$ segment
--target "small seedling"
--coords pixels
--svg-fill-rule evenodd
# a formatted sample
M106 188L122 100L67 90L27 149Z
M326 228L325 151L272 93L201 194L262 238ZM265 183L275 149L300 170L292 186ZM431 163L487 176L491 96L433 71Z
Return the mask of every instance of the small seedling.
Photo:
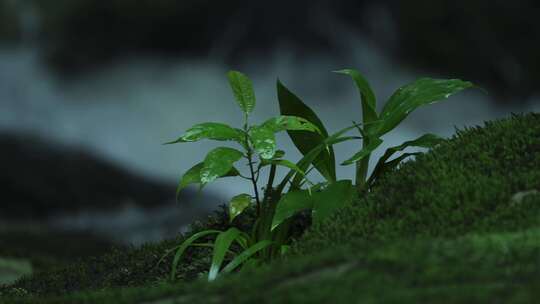
M384 172L393 168L406 157L420 153L405 153L395 159L387 161L393 154L412 146L430 148L444 140L433 134L426 134L418 138L388 149L379 160L371 176L367 179L367 172L370 155L382 142L381 137L393 129L413 111L420 106L437 102L467 88L474 87L472 83L455 79L440 79L422 78L397 90L386 103L381 113L377 114L375 96L368 82L358 71L347 69L336 72L351 76L360 92L363 123L355 123L329 136L320 118L312 110L278 80L277 87L280 115L257 125L250 124L249 118L256 105L256 99L250 78L234 70L227 74L235 99L243 113L243 128L235 128L223 123L211 122L198 124L189 129L179 138L166 144L190 142L206 139L235 142L241 149L221 146L211 150L202 161L191 168L182 176L176 194L190 184L199 184L200 190L207 184L219 178L236 176L248 180L253 187L253 194L244 193L235 196L230 200L228 208L230 222L252 205L256 206L256 220L251 232L247 233L233 227L225 231L209 230L198 232L170 251L175 251L170 277L174 281L180 259L189 246L213 247L212 260L207 280L212 281L221 273L228 273L241 266L248 267L270 260L286 252L290 241L289 225L293 216L304 210L311 210L313 221L317 222L326 218L339 208L351 202L368 191L375 180ZM351 180L337 180L333 145L343 142L362 138L363 144L361 150L345 161L341 165L356 164L355 186ZM285 152L276 148L275 133L286 131L303 156L296 164L284 158ZM261 169L268 166L270 170L264 191L260 194L258 183ZM313 184L306 175L314 168L325 178L324 182ZM286 167L289 171L280 183L274 186L277 167ZM249 176L243 176L234 166L244 158L249 168ZM212 235L216 235L215 241L207 243L195 243ZM356 128L362 136L344 136L345 133ZM231 249L234 242L243 250L238 253ZM228 254L231 262L221 268Z

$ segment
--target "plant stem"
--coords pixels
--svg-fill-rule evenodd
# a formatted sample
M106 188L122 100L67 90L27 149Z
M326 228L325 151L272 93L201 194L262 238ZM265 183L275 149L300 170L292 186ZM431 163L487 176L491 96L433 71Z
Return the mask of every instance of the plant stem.
M272 190L273 192L273 186L276 170L276 165L274 164L272 164L270 170L268 182L266 187L263 201L267 201L271 200Z
M366 180L369 163L370 155L367 155L367 156L356 162L356 185L357 191L359 195L363 193L365 189L366 185ZM369 139L366 137L364 137L363 142L363 147L366 147L369 143Z
M250 170L251 175L251 179L254 189L255 196L257 205L257 216L261 215L260 214L260 200L258 190L257 182L255 178L255 174L252 159L252 150L248 151L248 159Z
M257 217L259 217L260 213L261 206L258 190L257 181L258 177L258 175L256 179L255 175L255 171L253 165L253 158L252 160L253 151L250 146L249 144L248 125L248 116L246 113L244 116L244 131L246 135L245 138L245 143L247 150L247 157L250 170L251 177L250 179L253 185L256 200L257 208Z

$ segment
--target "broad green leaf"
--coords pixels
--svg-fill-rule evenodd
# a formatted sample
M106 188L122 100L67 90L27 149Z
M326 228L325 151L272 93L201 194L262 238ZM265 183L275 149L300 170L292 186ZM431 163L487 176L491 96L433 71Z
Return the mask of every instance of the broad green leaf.
M388 148L385 152L383 156L379 159L368 182L368 183L375 178L381 174L382 172L394 167L397 163L395 165L391 165L385 162L395 153L401 151L409 147L414 146L418 147L431 148L444 141L444 139L434 134L428 133L413 140L404 142L400 145ZM413 155L415 154L407 154L407 156Z
M264 124L259 126L254 126L249 130L249 134L253 145L256 152L262 159L270 159L274 156L276 149L276 141L274 132L270 126Z
M221 267L223 261L227 252L233 241L242 235L242 232L236 228L232 227L225 231L220 233L217 237L214 243L214 248L212 256L212 260L211 265L208 276L208 281L213 281L217 276Z
M242 110L246 115L252 112L256 104L256 100L251 80L245 75L240 72L236 71L229 71L228 76L229 82L234 94L236 100Z
M351 180L340 180L331 184L330 184L320 192L313 192L312 198L313 200L313 211L312 216L315 223L320 221L326 218L339 208L340 208L351 202L355 196L356 190L352 184Z
M211 234L218 234L222 232L218 230L206 230L194 234L183 242L178 248L178 249L174 257L170 276L172 282L173 281L174 281L176 274L176 272L179 261L186 249L196 241L201 238L207 236Z
M407 117L410 112L423 105L432 104L447 98L456 93L468 88L476 86L470 82L464 81L457 79L443 79L421 78L414 82L399 88L390 98L383 108L379 117L384 121L375 129L377 136L382 136L394 128Z
M369 123L377 120L378 116L376 110L376 98L374 93L370 86L368 81L357 70L349 69L342 69L344 70L334 71L337 73L348 75L352 78L356 85L360 94L361 100L363 120L364 123ZM369 132L372 127L371 125L367 125L365 130Z
M273 230L279 226L283 222L287 219L293 216L300 211L313 208L313 199L307 190L300 190L298 191L292 191L287 193L283 195L277 205L274 216L272 221L271 230Z
M203 166L200 170L200 181L202 186L209 183L213 181L217 178L223 176L229 172L233 168L233 164L237 161L243 156L242 152L232 148L226 147L219 147L210 151L207 155L204 161Z
M305 119L300 117L281 115L282 116L275 117L268 120L259 126L253 126L249 131L250 137L256 152L260 155L263 160L275 158L274 153L275 153L276 145L275 133L286 130L290 130L316 132L320 132L317 126L314 125Z
M280 111L281 115L288 115L302 117L317 127L321 133L302 131L286 130L294 144L304 156L308 153L323 141L329 135L321 121L314 112L295 95L291 92L278 80L277 83L277 88ZM328 149L319 154L313 162L315 167L327 180L336 181L335 160L334 152L332 147L328 147Z
M232 222L236 216L240 215L246 208L250 206L252 199L251 195L247 194L239 194L241 195L234 196L229 203L229 214L230 222Z
M371 154L371 152L375 150L383 141L381 139L377 138L372 138L367 146L362 148L360 151L355 154L350 158L342 163L341 165L349 165L354 163Z
M431 148L440 143L444 141L444 139L436 135L431 133L427 133L413 140L404 142L400 145L388 148L378 162L377 165L384 163L388 159L395 153L403 150L409 147L416 147Z
M258 242L245 250L237 256L223 268L221 272L224 273L228 273L232 271L245 262L258 252L263 249L266 248L272 244L272 242L268 240L265 240Z
M201 171L204 167L204 163L200 162L188 170L182 177L177 188L176 194L177 198L182 190L186 187L191 184L201 184L200 175L201 177ZM240 174L236 168L232 167L226 174L221 177L237 176Z
M270 119L265 122L264 125L267 126L275 132L275 133L286 130L295 131L305 131L321 133L321 132L317 126L313 124L309 121L301 117L286 115L281 115Z
M223 123L208 122L195 125L186 131L181 137L174 141L168 142L165 144L172 144L186 142L192 142L197 141L203 139L209 139L221 141L229 140L233 140L242 143L244 140L245 136L242 130L233 128Z

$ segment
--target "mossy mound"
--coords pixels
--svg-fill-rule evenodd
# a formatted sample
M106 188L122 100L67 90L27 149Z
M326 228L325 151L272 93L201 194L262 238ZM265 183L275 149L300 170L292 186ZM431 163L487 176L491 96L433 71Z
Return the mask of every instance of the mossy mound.
M330 246L346 243L353 239L387 240L403 237L423 236L452 237L463 235L470 232L484 232L515 231L536 225L539 220L540 205L513 203L512 197L522 192L540 190L540 114L531 113L527 115L514 115L509 119L486 122L484 127L477 127L458 130L454 136L428 152L417 156L415 160L402 162L395 171L382 176L368 196L337 212L333 218L321 225L312 228L303 239L298 249L307 252Z
M478 127L460 131L452 138L425 154L403 164L379 179L370 193L364 198L341 210L325 222L311 228L295 245L292 254L285 259L249 272L226 276L210 284L201 279L192 283L159 284L159 280L149 280L155 273L142 273L134 277L143 283L152 281L151 286L93 291L102 288L86 284L85 291L66 295L39 299L44 303L221 303L286 302L303 303L326 302L463 303L480 302L529 303L540 295L540 216L540 114L531 113L488 123L482 128ZM88 281L104 279L104 268L109 268L109 276L120 275L124 268L157 260L155 253L144 248L107 256L89 264L79 264ZM73 279L82 280L65 271L27 278L12 286L12 292L58 293ZM19 297L20 303L37 301L37 297ZM112 286L132 286L123 275L121 283ZM162 243L151 248L171 248ZM52 278L56 280L56 284L45 283ZM169 263L162 271L168 273Z

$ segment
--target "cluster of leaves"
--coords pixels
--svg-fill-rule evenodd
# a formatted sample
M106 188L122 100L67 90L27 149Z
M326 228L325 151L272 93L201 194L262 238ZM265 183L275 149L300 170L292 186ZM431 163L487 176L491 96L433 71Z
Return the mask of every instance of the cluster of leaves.
M319 222L341 207L351 202L360 195L365 194L378 176L396 166L404 158L419 153L405 153L392 160L388 160L393 154L412 146L431 148L443 140L434 134L427 134L397 146L388 148L377 164L371 176L366 178L370 154L382 143L381 137L393 129L419 106L434 103L467 88L474 87L472 83L455 79L440 79L422 78L397 90L386 103L379 115L376 110L376 98L368 82L358 71L347 69L336 72L351 76L360 93L363 118L362 124L355 123L329 136L322 122L314 112L278 80L277 91L281 115L267 120L260 125L250 125L249 116L255 108L256 99L250 78L234 70L228 73L229 82L237 102L244 115L243 129L235 128L223 123L210 122L198 124L189 129L178 139L167 144L190 142L206 139L221 141L232 141L239 145L243 151L229 147L218 147L210 151L203 161L190 168L180 180L177 193L190 184L199 184L199 189L218 178L236 176L246 179L253 185L254 195L243 193L232 198L229 203L229 217L231 222L252 204L256 204L256 221L249 233L233 227L226 230L206 230L195 234L173 249L176 253L172 265L171 280L174 280L179 261L188 246L213 247L212 261L208 275L210 281L215 279L219 273L228 273L242 266L242 269L252 267L280 256L288 250L289 246L291 218L300 212L310 209L313 222ZM345 161L341 165L357 164L355 185L349 180L337 180L333 146L344 141L363 139L362 149ZM296 164L284 158L285 152L277 149L275 133L286 131L303 156ZM270 165L268 180L260 196L258 183L261 169ZM324 182L313 184L306 175L314 168L325 178ZM243 176L234 165L244 158L249 166L249 176ZM286 167L289 171L280 183L274 185L277 167ZM344 136L345 133L356 128L362 136ZM216 236L214 242L196 243L212 235ZM231 257L229 263L222 267L227 255ZM234 250L235 246L241 249L239 253Z

